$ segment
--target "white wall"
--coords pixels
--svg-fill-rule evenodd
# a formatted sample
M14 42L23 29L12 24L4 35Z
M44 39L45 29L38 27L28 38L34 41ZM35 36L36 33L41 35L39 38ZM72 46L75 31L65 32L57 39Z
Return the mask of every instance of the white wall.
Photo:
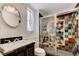
M7 25L3 20L3 19L2 17L0 12L0 38L14 37L19 36L23 36L23 39L36 41L36 45L35 43L36 47L39 46L39 11L33 8L33 6L31 7L35 10L35 31L31 33L27 31L27 26L26 28L27 24L27 18L26 13L27 9L25 9L29 6L30 8L31 6L28 5L30 4L25 4L19 3L21 4L13 4L15 7L16 5L16 7L19 11L21 15L21 21L20 25L16 28L12 28ZM0 8L1 10L1 6L5 4L0 4Z

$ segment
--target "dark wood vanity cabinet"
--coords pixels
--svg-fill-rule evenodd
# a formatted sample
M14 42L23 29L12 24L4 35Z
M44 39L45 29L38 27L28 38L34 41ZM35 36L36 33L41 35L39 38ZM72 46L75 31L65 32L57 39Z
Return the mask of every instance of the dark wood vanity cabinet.
M19 48L9 53L5 54L5 56L34 56L34 43L35 45L34 41L33 43L27 45Z
M28 49L25 51L25 56L34 56L34 47L32 47Z

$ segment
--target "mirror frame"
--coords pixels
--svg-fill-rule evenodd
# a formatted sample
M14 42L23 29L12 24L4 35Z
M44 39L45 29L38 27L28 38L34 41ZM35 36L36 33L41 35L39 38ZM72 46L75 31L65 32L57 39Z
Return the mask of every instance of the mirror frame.
M11 27L15 28L16 27L21 23L21 16L19 11L14 5L10 4L5 4L2 6L1 15L2 13L2 17L5 23ZM19 15L20 20L18 20L18 24L16 25L12 25L7 22L6 21L3 14L3 10L5 6L11 6L15 8L15 11L16 9Z

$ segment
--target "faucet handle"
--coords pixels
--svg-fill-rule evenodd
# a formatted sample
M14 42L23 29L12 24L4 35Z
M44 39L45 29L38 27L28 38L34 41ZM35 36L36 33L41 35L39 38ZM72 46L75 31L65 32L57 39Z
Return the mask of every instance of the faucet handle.
M19 41L18 37L17 39L16 37L13 42Z

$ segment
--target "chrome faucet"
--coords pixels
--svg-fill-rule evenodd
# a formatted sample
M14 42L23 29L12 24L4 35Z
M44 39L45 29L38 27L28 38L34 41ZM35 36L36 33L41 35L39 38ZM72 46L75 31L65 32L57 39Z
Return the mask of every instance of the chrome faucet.
M15 38L13 42L19 41L19 39Z

